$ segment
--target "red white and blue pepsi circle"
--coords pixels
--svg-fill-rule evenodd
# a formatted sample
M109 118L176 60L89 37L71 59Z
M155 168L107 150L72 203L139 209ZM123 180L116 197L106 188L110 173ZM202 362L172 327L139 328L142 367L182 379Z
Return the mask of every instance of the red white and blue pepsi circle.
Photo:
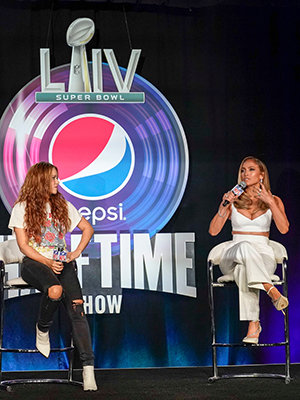
M133 81L131 92L145 92L145 104L71 103L35 103L35 92L41 92L39 76L26 85L13 99L5 111L0 122L0 149L1 153L0 184L0 194L5 207L10 212L30 166L40 161L49 161L58 167L61 182L60 190L65 197L87 215L96 232L148 232L152 236L164 227L176 211L184 193L187 181L189 164L187 143L183 128L177 115L165 97L150 83L136 74ZM51 70L51 82L68 82L70 65L65 65ZM107 64L103 64L104 92L116 92L116 87ZM124 78L126 69L121 69ZM117 254L118 246L112 251Z
M116 122L105 116L94 114L81 114L66 121L57 131L54 135L50 144L49 153L49 161L58 167L61 187L73 196L86 200L102 200L111 197L120 191L128 182L134 169L134 162L135 158L133 146L131 141L125 130ZM84 146L78 146L84 137L85 142Z

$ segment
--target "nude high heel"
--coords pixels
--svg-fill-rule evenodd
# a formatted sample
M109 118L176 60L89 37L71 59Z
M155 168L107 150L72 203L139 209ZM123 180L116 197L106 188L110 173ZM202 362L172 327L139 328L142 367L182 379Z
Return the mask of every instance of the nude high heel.
M259 326L257 330L253 333L248 336L246 336L243 340L242 339L243 343L254 344L258 344L259 340L259 338L257 337L252 337L258 333L260 334L262 330L262 328L260 324L259 325Z
M282 310L288 307L289 303L288 299L285 296L281 295L280 296L277 300L272 300L272 302L274 306L278 311L282 311L282 312L285 316L285 312ZM274 286L272 286L267 292L268 296L272 289L274 289Z

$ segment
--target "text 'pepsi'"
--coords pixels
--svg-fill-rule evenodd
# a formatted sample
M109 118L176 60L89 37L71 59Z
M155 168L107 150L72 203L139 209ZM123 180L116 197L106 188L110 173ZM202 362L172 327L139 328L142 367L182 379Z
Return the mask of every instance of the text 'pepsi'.
M102 221L106 219L112 221L120 220L120 221L124 220L125 222L126 218L123 214L123 204L121 203L117 206L119 207L111 206L105 209L104 207L98 206L92 209L86 206L80 208L79 211L86 219L90 221L92 225L96 225L98 221Z

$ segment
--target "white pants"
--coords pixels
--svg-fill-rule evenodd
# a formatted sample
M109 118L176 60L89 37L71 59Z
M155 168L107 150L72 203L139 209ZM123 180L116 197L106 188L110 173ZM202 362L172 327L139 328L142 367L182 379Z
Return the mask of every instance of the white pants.
M259 320L259 290L264 290L262 283L271 283L271 276L275 271L277 266L272 247L268 245L269 241L267 237L255 235L246 235L240 234L238 235L233 235L233 239L224 250L220 262L220 269L224 275L233 274L234 279L239 289L239 304L240 320L256 321Z

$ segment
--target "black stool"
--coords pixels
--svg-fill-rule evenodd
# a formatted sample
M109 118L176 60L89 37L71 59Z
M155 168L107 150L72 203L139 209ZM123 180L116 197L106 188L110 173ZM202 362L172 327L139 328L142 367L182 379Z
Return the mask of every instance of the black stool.
M69 361L68 375L66 379L19 379L3 381L2 378L2 355L4 352L19 353L39 353L38 349L27 349L3 348L4 317L5 295L5 290L11 290L34 289L21 278L11 279L5 283L5 265L19 263L21 262L24 256L20 251L15 239L0 243L0 320L0 389L11 391L11 385L17 384L34 383L51 383L70 384L80 386L84 383L73 380L74 348L72 336L70 346L62 348L57 348L51 349L51 352L67 352Z
M288 308L285 309L284 323L285 337L285 341L276 343L244 344L246 343L217 343L216 339L215 304L214 295L215 288L233 287L237 285L227 276L221 277L216 280L214 278L214 266L219 265L223 249L228 242L224 242L214 247L210 252L207 259L209 296L209 302L211 314L212 351L212 358L213 376L209 378L209 382L213 382L220 379L233 378L251 378L260 377L283 378L287 384L291 382L290 369L290 355L289 332L289 319ZM266 347L285 346L285 374L258 373L248 374L218 375L217 355L217 347L245 347L247 346ZM284 296L288 297L287 272L287 260L288 258L286 249L282 244L270 240L269 245L273 248L277 264L282 264L281 273L282 277L275 275L272 276L272 281L273 285L282 285Z

